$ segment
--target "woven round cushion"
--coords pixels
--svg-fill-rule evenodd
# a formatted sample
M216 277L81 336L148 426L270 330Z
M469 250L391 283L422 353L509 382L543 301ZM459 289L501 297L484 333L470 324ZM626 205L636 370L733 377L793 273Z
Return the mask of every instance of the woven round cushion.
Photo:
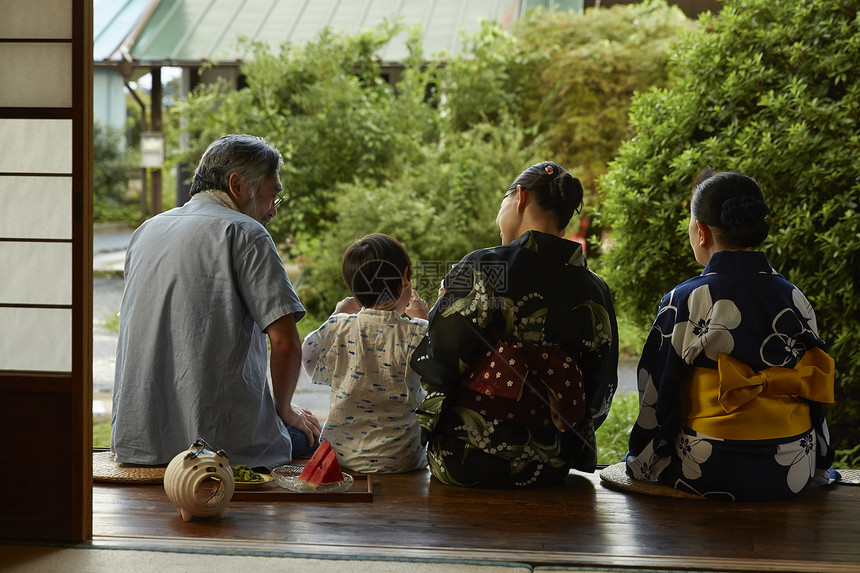
M682 491L668 486L647 482L635 480L626 474L626 465L623 461L609 466L602 470L599 475L603 484L610 488L615 489L648 495L663 497L704 500L706 497Z
M849 485L860 485L860 469L837 469L837 470L841 476L841 481L837 483Z
M111 451L93 451L93 482L136 484L163 484L166 467L142 466L130 464L120 464L115 462Z

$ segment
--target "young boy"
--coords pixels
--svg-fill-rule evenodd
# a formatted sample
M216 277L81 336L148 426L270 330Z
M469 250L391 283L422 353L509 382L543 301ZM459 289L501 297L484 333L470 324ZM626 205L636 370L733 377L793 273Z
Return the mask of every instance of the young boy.
M352 295L339 303L331 317L318 329L304 339L302 355L303 367L314 383L331 385L330 409L321 437L330 441L343 468L366 473L390 473L411 471L426 466L426 452L421 443L420 427L414 411L425 397L418 378L409 366L412 352L427 331L428 306L411 287L411 261L404 247L391 236L372 233L353 243L344 254L342 265L343 278Z

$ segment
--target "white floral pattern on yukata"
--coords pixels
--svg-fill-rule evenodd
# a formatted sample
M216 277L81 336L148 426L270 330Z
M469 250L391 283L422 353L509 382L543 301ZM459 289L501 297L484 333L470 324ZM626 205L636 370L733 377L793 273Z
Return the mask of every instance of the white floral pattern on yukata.
M794 289L792 295L793 307L784 308L774 319L772 325L772 333L767 336L761 346L761 360L769 366L783 366L787 364L797 362L803 355L807 348L803 341L803 336L809 333L818 338L817 327L814 313L810 303L798 289Z
M774 459L779 465L788 467L787 484L793 493L798 493L806 487L815 472L815 438L814 433L810 432L794 442L787 444L779 444Z
M638 368L640 411L630 435L627 470L634 479L659 482L700 494L731 499L787 498L805 489L815 471L829 468L832 458L823 406L815 401L808 404L813 427L804 434L769 440L722 440L695 432L682 425L681 399L696 367L716 369L718 356L724 353L758 371L774 366L793 368L810 348L825 347L818 335L815 314L805 295L771 268L762 252L724 251L713 254L703 273L679 285L664 297L645 345Z
M716 360L720 353L730 354L734 346L734 342L731 332L741 322L741 316L736 305L730 300L725 299L713 302L708 285L704 285L692 291L688 298L689 316L687 320L676 323L671 339L676 353L690 365L703 350L711 360Z

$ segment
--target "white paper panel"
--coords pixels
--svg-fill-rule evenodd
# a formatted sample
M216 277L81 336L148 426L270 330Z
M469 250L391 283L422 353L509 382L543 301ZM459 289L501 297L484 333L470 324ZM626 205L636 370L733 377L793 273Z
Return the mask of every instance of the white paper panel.
M71 372L71 355L72 346L71 333L72 313L70 309L44 309L0 307L0 370L14 370Z
M72 252L71 243L48 243L0 242L0 268L15 270L4 274L0 283L0 303L15 304L71 305L71 262Z
M72 181L70 177L46 177L0 176L0 238L35 238L72 240L72 220L71 211Z
M43 107L56 108L72 106L72 47L70 43L0 43L0 92L0 107Z
M0 172L13 173L55 173L72 174L72 120L13 119L0 119Z
M70 39L72 35L72 0L0 0L0 38L37 38Z

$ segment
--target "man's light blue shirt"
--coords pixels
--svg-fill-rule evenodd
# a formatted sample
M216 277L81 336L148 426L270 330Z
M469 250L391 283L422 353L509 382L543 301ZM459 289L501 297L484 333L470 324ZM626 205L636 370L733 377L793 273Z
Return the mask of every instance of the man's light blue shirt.
M198 193L185 205L146 221L131 237L125 264L125 288L121 308L112 417L112 447L117 462L144 464L165 464L200 436L214 448L226 450L231 463L270 468L291 461L292 448L287 429L277 415L267 379L267 341L263 330L280 317L293 313L297 322L305 312L295 293L271 237L259 222L227 207L209 194Z

